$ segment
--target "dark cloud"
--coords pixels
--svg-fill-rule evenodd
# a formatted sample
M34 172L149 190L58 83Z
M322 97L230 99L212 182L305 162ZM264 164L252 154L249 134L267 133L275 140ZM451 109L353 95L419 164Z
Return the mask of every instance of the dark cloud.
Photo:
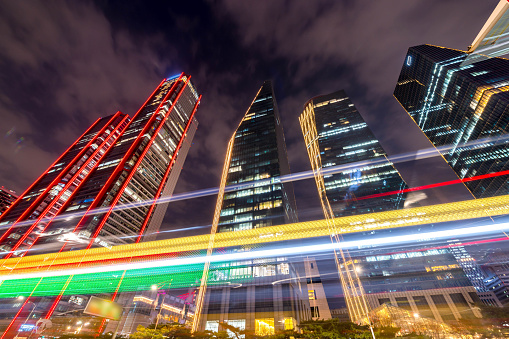
M178 3L162 1L113 1L56 1L5 1L0 3L0 68L0 184L21 192L97 118L120 110L132 116L162 78L183 71L191 74L203 100L197 116L200 124L176 190L180 192L216 186L219 182L227 143L263 80L273 79L285 131L292 171L309 170L309 165L298 122L303 103L317 95L345 88L390 155L431 146L391 95L408 46L428 43L463 49L470 43L496 5L497 0L435 1L414 0L356 1L240 1L232 0ZM215 197L172 203L164 227L209 224L212 217ZM408 164L401 167L404 176L412 185L425 184L435 180L449 180L453 174L439 157L423 164L440 175L432 177L423 174L422 165ZM320 217L313 181L295 183L300 214L305 220ZM460 198L465 192L460 188L456 191L442 191L430 196L430 201Z

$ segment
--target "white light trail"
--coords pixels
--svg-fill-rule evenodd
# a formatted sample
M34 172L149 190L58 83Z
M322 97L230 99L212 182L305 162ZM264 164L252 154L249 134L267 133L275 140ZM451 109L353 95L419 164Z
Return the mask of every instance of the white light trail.
M328 243L253 251L240 252L224 254L218 254L210 256L188 257L173 259L156 260L148 262L130 263L115 265L107 265L99 267L92 267L34 273L6 275L0 276L0 280L15 280L31 278L39 278L74 275L100 273L127 270L131 270L168 267L185 265L202 264L206 262L222 262L247 260L255 258L266 258L297 255L325 252L340 248L344 249L357 248L364 246L368 246L372 247L391 245L401 243L409 243L423 241L429 241L430 239L453 238L458 239L459 235L464 236L502 232L509 229L509 222L505 223L491 224L480 226L461 228L457 228L445 230L397 236L384 237L362 240L348 241L337 243Z
M323 175L329 175L345 171L363 167L386 163L387 159L394 164L425 159L445 154L450 150L455 148L470 149L489 147L504 144L509 142L509 135L500 135L500 136L471 141L460 146L449 145L436 148L431 148L392 156L384 157L342 165L328 167L320 169ZM314 178L313 170L301 172L274 178L254 181L233 185L226 186L225 193L272 184L291 182ZM161 197L155 202L159 204L180 201L190 199L199 198L218 194L218 188L208 188L194 191L176 194L169 197ZM117 211L145 206L154 204L154 199L134 203L117 205L112 210ZM53 222L74 218L82 217L86 211L80 211L73 213L65 213L54 218ZM104 207L89 211L87 215L95 215L108 212L110 207ZM28 220L17 223L15 227L29 226L33 224L34 220ZM11 223L0 226L0 231L7 229L13 224ZM44 218L40 222L49 222L52 218Z

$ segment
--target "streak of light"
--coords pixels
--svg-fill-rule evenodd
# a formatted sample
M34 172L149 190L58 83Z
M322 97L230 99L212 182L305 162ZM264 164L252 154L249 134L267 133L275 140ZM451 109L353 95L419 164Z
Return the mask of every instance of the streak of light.
M482 218L509 215L509 195L480 199L400 210L389 211L342 217L334 219L339 234L395 229L404 227L466 220L465 224L476 219L482 223ZM208 248L210 235L198 235L185 237L109 247L99 247L95 249L43 254L5 260L3 265L16 267L17 272L25 271L40 271L48 269L60 269L66 265L78 265L82 266L98 265L104 262L118 262L127 257L137 261L155 259L159 256L174 256L182 252L201 251ZM242 246L255 246L265 243L327 236L331 234L326 220L315 220L306 222L279 225L234 232L223 232L215 234L214 248ZM0 266L0 275L5 273L5 269Z
M454 238L474 235L489 234L509 230L509 222L497 224L489 224L481 226L464 228L460 228L396 236L382 237L360 240L346 241L339 243L328 243L261 250L220 254L214 254L210 256L189 256L178 258L110 265L105 264L98 267L92 267L69 269L65 269L57 271L48 271L20 274L0 275L0 279L5 281L32 278L40 278L84 274L91 274L109 272L124 270L132 270L163 267L168 267L199 264L203 264L206 262L226 262L247 260L257 258L268 258L282 256L292 256L306 254L318 253L340 249L358 248L365 246L373 247L415 242L424 241L429 241L429 239ZM499 239L509 240L506 238Z
M449 145L436 148L430 148L398 155L378 158L342 165L328 167L320 169L323 175L329 175L367 166L371 166L381 163L386 163L387 159L393 163L400 163L425 159L438 156L456 147L452 145ZM253 181L234 185L230 185L225 188L225 193L278 183L292 182L302 180L310 179L314 177L312 170L298 173L284 175L277 179L273 178L264 180ZM162 197L157 200L157 204L173 202L215 195L219 192L219 188L216 187L177 194L167 197ZM494 146L507 143L509 142L509 135L502 135L500 136L487 138L472 141L461 145L460 148L465 149L474 149ZM139 202L118 205L113 208L113 211L117 211L151 205L156 201L152 200L148 200ZM80 217L84 215L86 211L79 211L74 213L65 213L54 218L53 222ZM105 213L109 211L111 207L104 207L89 211L90 216ZM14 227L20 227L32 225L34 220L28 220L19 222ZM0 231L9 228L12 223L8 223L0 226ZM48 222L51 218L43 218L41 222ZM469 181L467 177L463 181ZM491 175L496 177L496 173Z

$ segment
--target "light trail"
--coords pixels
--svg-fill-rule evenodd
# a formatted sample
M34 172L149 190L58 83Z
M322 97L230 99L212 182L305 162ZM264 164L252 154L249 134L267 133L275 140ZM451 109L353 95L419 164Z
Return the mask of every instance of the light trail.
M207 249L210 239L209 235L192 236L108 247L100 247L87 250L43 254L7 259L0 268L0 275L14 273L11 268L15 267L17 272L33 272L80 265L80 267L117 262L129 257L138 262L145 260L157 259L158 256L174 256L181 252L202 251ZM334 219L337 231L341 234L364 232L370 232L374 230L395 229L403 227L466 220L471 220L505 215L509 215L509 196L494 197L437 205L343 217ZM259 228L235 232L216 233L214 247L221 248L240 246L256 246L264 243L330 236L330 231L326 220L311 221Z
M355 169L378 164L386 163L387 159L394 164L426 159L438 156L456 148L458 146L448 145L436 148L432 148L391 156L384 157L363 161L342 165L328 167L320 169L323 175L329 175ZM162 197L156 200L148 200L135 203L116 205L111 211L117 211L151 205L155 203L159 204L186 200L205 197L218 194L219 188L215 187L199 190L176 194L169 197ZM286 175L276 178L253 181L234 185L230 185L225 188L225 193L273 184L291 182L302 180L310 179L314 177L312 170ZM469 142L464 144L458 148L465 149L476 149L486 147L490 147L504 144L509 142L509 135L501 135L501 136L482 139ZM65 220L69 221L75 218L83 216L86 211L71 213L65 213L54 218L43 218L40 222L52 222ZM109 212L111 207L103 207L89 211L90 216ZM426 189L441 186L462 183L460 182L447 182L423 186L419 189ZM18 227L29 226L33 224L34 220L20 221L13 227ZM0 226L0 231L7 229L12 225L12 222ZM475 179L465 177L464 181L470 181ZM367 198L359 197L358 200ZM493 177L497 174L489 174ZM412 188L413 192L418 188ZM393 194L398 194L395 190Z
M442 239L454 238L477 235L482 234L492 234L509 230L509 222L497 224L491 224L480 226L463 228L459 228L405 235L373 238L362 240L345 241L340 243L327 243L271 249L221 254L214 254L210 256L190 256L178 258L110 265L104 264L98 267L93 267L69 269L65 269L57 271L48 271L22 274L0 275L0 279L7 281L26 279L44 278L74 275L93 274L126 270L128 271L155 268L162 268L195 265L209 262L214 263L246 260L264 258L272 258L280 256L297 256L332 251L335 249L351 249L366 246L375 247L393 245L403 243L418 242ZM498 238L508 240L507 238Z

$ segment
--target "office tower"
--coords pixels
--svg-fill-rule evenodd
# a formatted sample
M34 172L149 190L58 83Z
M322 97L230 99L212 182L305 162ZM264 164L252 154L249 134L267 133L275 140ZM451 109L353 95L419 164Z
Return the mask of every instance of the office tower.
M234 134L234 139L226 182L226 186L265 180L254 187L225 194L222 204L219 222L218 232L234 231L288 223L297 221L296 207L292 183L281 183L278 177L290 173L283 131L276 102L270 81L265 81Z
M385 152L351 101L342 90L326 95L316 97L307 102L301 116L300 121L323 206L331 227L334 227L334 217L400 209L404 207L405 194L400 192L407 186L394 166L386 157ZM398 251L397 247L392 249L366 250L373 254L366 258L364 253L337 253L338 265L346 304L352 321L356 321L385 302L404 296L415 295L423 305L426 300L437 310L429 296L439 295L437 300L448 299L458 318L462 317L456 310L463 310L462 298L471 301L471 293L475 294L475 290L449 250L430 251L434 256L431 260L435 262L443 261L444 265L425 265L421 249L427 246L422 244L414 248L417 259L405 255L384 255L388 251ZM384 235L391 237L402 231L374 230L370 232L332 237L336 241L352 241L374 239ZM449 297L443 297L444 288L455 287L450 292L455 294L460 305L456 305ZM440 314L422 311L424 316L435 317L437 321L442 321ZM329 298L329 303L337 303L337 298ZM383 263L372 263L373 260L383 260ZM363 313L356 310L364 306ZM327 284L326 279L321 281L323 286ZM447 272L434 273L439 269ZM430 280L426 283L420 283L421 280ZM417 304L412 304L417 313ZM396 260L400 258L408 258L404 261ZM318 262L318 267L326 265ZM468 308L469 313L476 313ZM416 229L412 232L422 232ZM339 170L333 166L339 166Z
M402 208L404 203L404 194L399 192L407 186L393 165L386 157L385 152L354 105L344 91L338 91L330 94L314 97L304 105L304 110L299 119L305 142L323 209L331 230L331 241L340 243L341 237L335 229L334 217L343 216L390 210ZM353 322L365 322L369 309L366 302L362 285L357 273L354 262L347 251L339 250L334 255L342 286L346 304ZM395 191L395 194L386 194Z
M289 168L282 126L271 82L265 81L255 97L230 141L227 152L212 231L223 232L239 231L293 222L297 219L292 183L284 183L280 180L282 175L289 174ZM265 258L217 264L212 264L207 276L207 269L198 295L194 329L218 331L222 328L221 322L262 335L273 334L276 330L291 329L308 316L309 305L301 285L302 265L290 263L283 253L279 258ZM249 251L251 247L243 246L228 251ZM205 294L206 282L210 285Z
M7 189L3 186L1 187L0 188L0 215L6 211L18 197L16 193L17 192Z
M163 80L132 119L120 112L98 120L34 182L0 218L0 224L10 226L0 237L0 248L6 252L5 257L41 251L65 250L98 246L108 247L112 245L140 241L145 234L153 234L159 227L168 204L155 204L156 200L163 196L171 195L197 126L194 116L199 103L199 97L188 76L183 75ZM127 209L118 208L126 204L132 204Z
M311 163L315 171L319 169L323 175L325 194L332 208L335 217L341 216L375 212L398 209L402 208L404 203L404 194L400 193L376 197L376 195L399 190L406 188L405 183L393 165L386 157L386 153L350 99L343 90L328 94L315 97L307 102L299 119L306 142L308 153L316 150L319 163ZM335 173L326 171L333 170L333 166L341 166L361 162L361 166L350 167ZM375 196L368 199L362 199L369 196ZM308 137L316 134L315 138Z
M0 237L0 248L4 257L82 249L97 246L105 247L153 239L163 219L167 204L157 204L158 199L171 195L197 127L195 115L201 99L189 77L183 73L178 76L164 79L132 118L120 112L98 120L59 157L16 201L0 218L0 224L7 228ZM65 287L57 297L37 300L38 309L49 320L63 296ZM27 315L24 310L30 298L20 304L13 300L12 312L19 311L1 337L10 336L23 316Z
M509 190L508 176L500 173L509 169L509 150L505 141L508 130L509 108L509 60L495 57L461 66L468 54L458 50L428 45L420 45L408 49L394 93L396 98L432 143L436 146L450 166L476 198L508 194Z

